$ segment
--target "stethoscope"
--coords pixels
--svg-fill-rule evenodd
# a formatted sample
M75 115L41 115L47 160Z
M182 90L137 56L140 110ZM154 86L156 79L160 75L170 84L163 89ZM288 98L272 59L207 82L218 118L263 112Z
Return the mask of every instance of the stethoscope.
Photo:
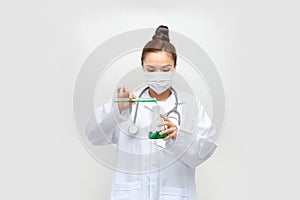
M178 105L178 97L176 92L172 87L171 89L173 93L174 91L175 101L175 105L171 110L163 115L169 118L173 118L177 119L176 118L169 115L172 113L173 113L177 114L178 118L177 117L178 125L180 125L181 121L181 117L179 112L177 111ZM132 124L128 127L128 132L131 134L136 134L138 131L138 126L136 125L137 113L139 105L139 102L137 102L136 106L133 120ZM142 98L141 97L149 88L150 87L146 87L139 95L138 98Z

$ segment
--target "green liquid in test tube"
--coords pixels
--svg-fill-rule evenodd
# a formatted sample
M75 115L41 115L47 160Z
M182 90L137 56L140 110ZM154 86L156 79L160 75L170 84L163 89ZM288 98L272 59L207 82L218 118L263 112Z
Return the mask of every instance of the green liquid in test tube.
M114 102L152 102L157 103L157 100L155 99L143 99L139 98L137 99L123 98L116 98L118 99L114 100Z

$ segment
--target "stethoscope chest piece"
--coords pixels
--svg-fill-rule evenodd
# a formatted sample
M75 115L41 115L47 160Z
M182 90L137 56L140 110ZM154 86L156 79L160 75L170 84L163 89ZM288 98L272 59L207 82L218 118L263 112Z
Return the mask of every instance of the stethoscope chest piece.
M131 124L128 128L128 132L133 135L137 133L138 131L138 126L134 124Z

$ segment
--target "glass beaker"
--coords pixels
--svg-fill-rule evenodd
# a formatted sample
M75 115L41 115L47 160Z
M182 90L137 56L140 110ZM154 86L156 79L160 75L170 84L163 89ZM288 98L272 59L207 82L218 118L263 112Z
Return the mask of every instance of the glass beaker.
M156 104L153 108L152 122L151 123L149 133L148 135L149 139L161 139L167 137L168 135L167 133L160 135L160 132L166 129L164 128L166 127L162 126L158 127L157 125L162 123L164 122L163 118L160 117L160 112L159 114L160 108L160 106Z

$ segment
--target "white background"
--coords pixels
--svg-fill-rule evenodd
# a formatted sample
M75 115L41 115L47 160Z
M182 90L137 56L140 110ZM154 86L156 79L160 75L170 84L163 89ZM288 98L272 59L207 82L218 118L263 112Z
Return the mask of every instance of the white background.
M300 169L299 154L300 150L299 107L299 48L300 44L299 7L297 1L256 0L248 1L188 1L160 0L144 1L138 0L124 1L69 1L65 0L39 1L1 1L0 6L0 81L1 101L0 110L1 124L0 155L1 159L0 172L0 199L63 200L96 200L109 198L112 170L105 168L90 156L80 142L73 119L72 102L73 87L81 66L90 53L104 41L120 33L140 28L154 28L161 24L168 25L171 30L179 32L191 38L205 50L216 65L224 84L226 96L226 119L223 133L218 149L212 158L197 168L197 184L199 199L206 200L299 199Z

